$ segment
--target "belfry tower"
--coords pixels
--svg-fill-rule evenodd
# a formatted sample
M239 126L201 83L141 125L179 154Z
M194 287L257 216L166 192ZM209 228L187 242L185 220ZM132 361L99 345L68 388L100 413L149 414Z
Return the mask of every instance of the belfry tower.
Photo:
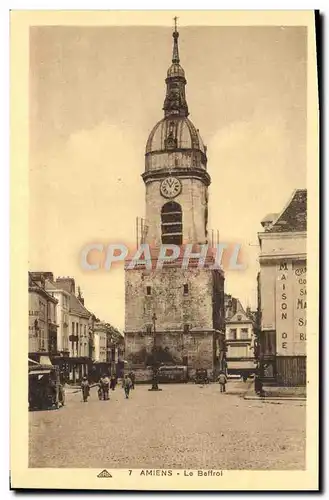
M156 346L158 362L167 365L186 365L192 377L196 368L204 368L211 372L215 369L218 361L218 339L224 324L224 276L221 269L199 268L195 262L183 270L181 258L158 269L139 266L125 271L125 329L126 359L136 372L137 380L146 375L152 349ZM167 72L166 85L166 94L163 107L164 116L153 128L147 141L145 156L145 170L142 175L146 191L146 213L139 243L146 243L155 250L165 243L181 246L182 254L186 244L194 245L194 250L207 243L208 197L208 187L211 181L207 169L207 152L198 130L190 120L185 91L186 83L185 73L180 63L178 42L179 36L176 25L173 34L173 46L172 63Z

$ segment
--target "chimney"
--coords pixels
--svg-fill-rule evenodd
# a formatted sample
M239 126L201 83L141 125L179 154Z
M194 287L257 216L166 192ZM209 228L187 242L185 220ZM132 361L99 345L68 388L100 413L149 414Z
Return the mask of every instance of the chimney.
M56 280L56 284L58 284L60 288L61 288L67 291L67 292L75 294L75 282L74 278L68 277L58 277Z
M54 277L52 272L44 272L43 274L45 279L47 280L54 281Z
M40 272L30 272L30 276L37 285L42 288L45 289L45 279L44 274L46 273Z

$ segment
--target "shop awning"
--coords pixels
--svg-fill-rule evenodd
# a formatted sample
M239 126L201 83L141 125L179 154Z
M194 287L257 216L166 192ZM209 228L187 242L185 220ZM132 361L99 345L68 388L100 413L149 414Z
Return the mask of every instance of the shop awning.
M33 360L29 358L28 359L28 363L31 364L39 365L39 363L38 362Z
M39 375L50 374L51 372L51 370L41 370L35 369L37 370L30 370L29 373L31 375Z

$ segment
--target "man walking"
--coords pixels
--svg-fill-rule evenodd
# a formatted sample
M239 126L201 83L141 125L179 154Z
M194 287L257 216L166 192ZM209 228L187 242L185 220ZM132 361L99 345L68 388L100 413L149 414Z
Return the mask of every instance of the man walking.
M131 379L127 376L129 375L125 375L124 379L123 380L122 386L125 392L125 396L127 400L129 397L130 390L132 386L132 384Z
M109 400L109 389L110 381L107 375L105 374L101 377L100 382L100 383L102 390L102 392L103 400Z
M87 402L88 398L90 394L90 386L88 380L86 376L84 376L82 381L81 383L81 387L83 398L83 402Z
M222 370L219 374L218 381L220 385L220 392L226 392L226 387L227 379L226 375Z
M135 376L134 372L131 371L128 376L130 378L131 382L132 386L131 384L131 389L134 389L135 387Z

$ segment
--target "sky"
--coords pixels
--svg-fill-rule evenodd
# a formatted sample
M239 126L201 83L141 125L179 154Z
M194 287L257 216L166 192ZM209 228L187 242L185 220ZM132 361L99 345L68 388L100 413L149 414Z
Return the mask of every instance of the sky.
M135 243L135 217L143 217L145 210L145 192L142 178L146 140L152 128L163 116L166 72L171 63L172 29L165 27L32 27L30 31L30 152L29 177L29 270L53 271L55 276L73 276L83 292L86 307L98 317L124 329L124 278L123 265L110 270L88 271L81 269L80 258L81 251L87 243ZM259 251L257 233L262 230L260 222L266 214L281 212L295 188L306 188L306 115L307 35L305 27L192 27L180 27L179 45L181 64L185 71L187 82L186 92L191 120L198 129L207 147L208 169L212 181L209 190L209 229L219 230L220 242L236 242L242 245L245 270L225 271L225 291L239 298L244 306L256 307L256 281Z

